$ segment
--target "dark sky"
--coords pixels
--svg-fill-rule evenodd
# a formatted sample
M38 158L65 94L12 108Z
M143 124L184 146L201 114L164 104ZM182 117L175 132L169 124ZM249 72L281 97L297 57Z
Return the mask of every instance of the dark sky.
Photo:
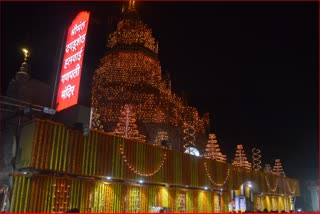
M229 159L233 158L237 144L243 144L248 156L251 156L251 149L256 146L262 150L263 164L267 163L274 164L274 159L280 158L288 176L303 179L316 178L318 174L319 153L318 140L318 37L318 2L288 2L284 3L272 2L239 2L235 3L227 2L138 2L137 6L142 18L153 30L154 36L159 42L159 56L163 71L171 72L173 90L180 95L184 94L190 105L197 107L201 113L208 111L211 115L211 129L218 137L222 151L227 154ZM22 60L21 47L28 47L31 51L31 63L32 77L42 80L52 85L57 67L59 51L61 44L63 30L81 9L91 10L91 17L87 39L80 101L83 105L89 103L90 84L93 72L97 67L100 59L106 51L107 34L114 30L120 13L121 2L80 2L76 3L68 2L47 3L43 2L1 2L1 88L4 93L10 80L19 68Z

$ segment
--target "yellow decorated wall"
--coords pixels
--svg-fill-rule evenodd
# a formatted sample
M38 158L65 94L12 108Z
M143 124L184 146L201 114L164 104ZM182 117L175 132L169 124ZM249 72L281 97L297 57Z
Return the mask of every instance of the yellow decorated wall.
M28 175L14 175L14 183L11 207L11 212L62 212L72 208L78 208L83 212L150 212L153 206L167 207L173 212L225 212L229 209L228 205L232 199L229 191L236 190L235 195L241 195L240 186L248 181L252 182L260 193L265 193L260 198L261 208L284 210L292 206L289 196L298 196L300 192L298 180L276 176L269 173L242 170L231 165L193 156L159 146L117 137L101 132L91 130L88 136L84 137L80 131L68 128L61 124L46 120L37 119L32 123L28 125L26 131L22 131L21 140L19 150L23 152L19 157L18 164L20 171L26 168L36 170L40 174ZM141 186L136 182L141 179L145 181ZM112 177L112 182L107 182L106 177ZM249 191L245 189L245 195L249 196ZM254 202L256 208L257 200L255 195ZM29 154L24 154L23 151L29 151ZM204 187L208 187L209 191L205 191ZM31 152L26 147L32 148Z

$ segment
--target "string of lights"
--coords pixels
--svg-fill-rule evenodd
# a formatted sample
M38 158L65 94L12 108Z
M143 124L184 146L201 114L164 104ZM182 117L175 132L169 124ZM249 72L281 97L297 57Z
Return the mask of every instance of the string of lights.
M233 165L237 167L241 167L246 169L247 170L251 170L251 163L247 161L247 158L244 150L242 145L240 144L241 145L237 145L236 153L235 156L234 160L232 164Z
M207 176L211 182L212 183L217 186L221 187L225 185L229 178L230 174L230 169L228 168L227 174L222 183L218 183L213 180L212 176L211 176L207 166L206 162L204 162L204 166L206 173Z
M119 118L119 123L117 123L117 127L112 134L119 136L125 137L129 139L137 139L143 141L145 141L145 136L138 133L140 132L137 130L136 119L135 120L136 116L135 113L134 113L131 105L125 104L122 111L121 110L121 114Z
M276 159L275 162L274 166L272 170L272 173L278 175L278 176L282 176L285 177L285 175L280 159Z
M160 170L163 166L166 160L166 153L164 153L162 159L160 163L152 172L144 173L140 172L136 167L135 168L131 162L130 164L125 154L125 151L122 145L120 145L120 153L123 160L127 167L134 173L140 176L147 177L153 176L154 175L158 172L160 171Z
M206 152L205 157L210 159L219 161L220 162L226 162L226 155L223 155L220 150L218 143L217 145L216 135L214 134L209 134L209 137L208 142L206 146Z
M162 141L168 141L168 133L164 131L159 131L156 137L154 144L157 145L162 146Z
M156 53L158 53L158 44L155 40L152 35L152 30L145 24L140 20L136 19L124 19L117 24L117 28L115 32L111 33L109 36L108 47L111 48L115 47L116 45L123 44L132 45L136 44L141 45L151 50Z
M286 184L290 193L293 194L297 193L296 192L296 182L294 183L294 187L293 191L292 189L288 181L289 180L286 180Z
M186 123L184 123L184 129L183 131L184 135L183 139L185 142L183 146L186 150L187 147L194 146L194 147L196 146L194 142L195 142L196 138L195 137L195 129L193 125L190 125Z
M276 179L276 183L274 188L271 188L271 186L268 180L266 175L265 174L265 179L267 186L270 191L275 192L277 190L278 186L278 176Z
M261 151L260 149L254 148L252 150L253 155L252 156L253 162L252 160L253 164L253 167L252 167L255 171L259 171L261 168L261 154L260 156Z
M152 35L152 30L138 18L130 17L126 17L119 22L115 31L110 34L107 44L110 50L107 55L102 58L100 65L96 70L93 77L92 88L92 101L91 105L94 110L92 113L92 128L107 131L113 130L115 125L119 122L120 113L119 109L123 108L124 104L129 104L135 109L137 124L166 124L177 128L182 127L185 122L194 126L195 131L195 135L206 133L209 127L209 114L199 116L197 109L186 105L182 98L171 91L171 83L170 76L162 74L160 63L157 57L158 51L158 44ZM137 128L141 132L140 127Z

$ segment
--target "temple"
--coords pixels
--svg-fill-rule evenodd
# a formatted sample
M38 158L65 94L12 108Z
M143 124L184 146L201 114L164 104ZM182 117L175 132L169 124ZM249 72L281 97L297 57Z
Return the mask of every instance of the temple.
M92 105L93 113L92 128L110 132L114 132L124 105L131 105L131 111L135 113L139 132L146 137L145 140L149 143L155 143L157 139L162 133L166 133L170 144L178 150L182 149L191 143L184 140L185 136L184 129L190 129L194 134L194 141L190 144L196 144L201 151L204 151L209 128L209 114L200 116L196 108L186 105L181 98L172 92L171 87L170 75L161 73L161 67L158 58L158 43L152 35L152 31L139 17L133 3L130 2L128 9L124 12L122 20L120 20L115 31L109 35L109 39L107 44L109 51L106 56L101 59L101 64L94 74L92 86Z
M172 92L170 76L162 72L158 55L158 43L152 35L152 31L140 18L134 1L130 1L114 32L110 34L107 43L108 50L94 74L92 85L91 121L89 133L84 134L82 130L68 127L64 124L47 119L35 119L24 125L21 131L16 166L18 172L12 173L13 185L10 212L65 212L70 210L84 212L197 212L271 211L278 212L294 210L295 198L300 195L299 181L285 176L280 160L276 160L275 165L261 168L261 150L254 148L252 158L247 157L242 145L238 144L233 163L228 163L226 155L221 153L215 134L209 132L209 114L200 115L197 109L186 104L181 97Z

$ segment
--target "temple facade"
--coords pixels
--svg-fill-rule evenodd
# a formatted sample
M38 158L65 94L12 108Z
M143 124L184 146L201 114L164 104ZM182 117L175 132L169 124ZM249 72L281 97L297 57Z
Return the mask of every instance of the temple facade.
M255 153L255 160L252 166L245 157L243 149L240 144L232 164L226 161L226 156L221 153L214 134L209 134L209 117L207 113L201 117L196 109L185 104L181 98L172 92L170 78L162 73L158 55L158 44L152 36L152 30L141 21L135 8L134 1L130 1L129 6L126 10L116 29L109 37L108 43L109 51L95 72L92 85L92 117L91 128L85 135L81 130L47 119L33 119L21 128L17 157L16 171L10 175L13 179L13 187L11 191L10 212L65 212L70 210L86 212L205 212L262 211L266 210L278 212L294 210L295 197L300 195L299 181L285 176L279 161L274 170L261 170L259 159L259 151ZM197 148L200 156L185 153L185 149L192 147Z
M36 119L24 126L22 130L17 163L17 168L19 172L12 175L14 179L10 212L63 212L76 208L83 212L157 212L161 210L173 212L204 212L261 211L265 210L278 212L294 210L295 197L300 195L299 182L295 179L289 178L275 173L258 170L252 170L211 159L198 157L172 149L112 135L96 130L91 130L88 136L83 136L82 132L76 129L71 129L62 124L47 120Z

